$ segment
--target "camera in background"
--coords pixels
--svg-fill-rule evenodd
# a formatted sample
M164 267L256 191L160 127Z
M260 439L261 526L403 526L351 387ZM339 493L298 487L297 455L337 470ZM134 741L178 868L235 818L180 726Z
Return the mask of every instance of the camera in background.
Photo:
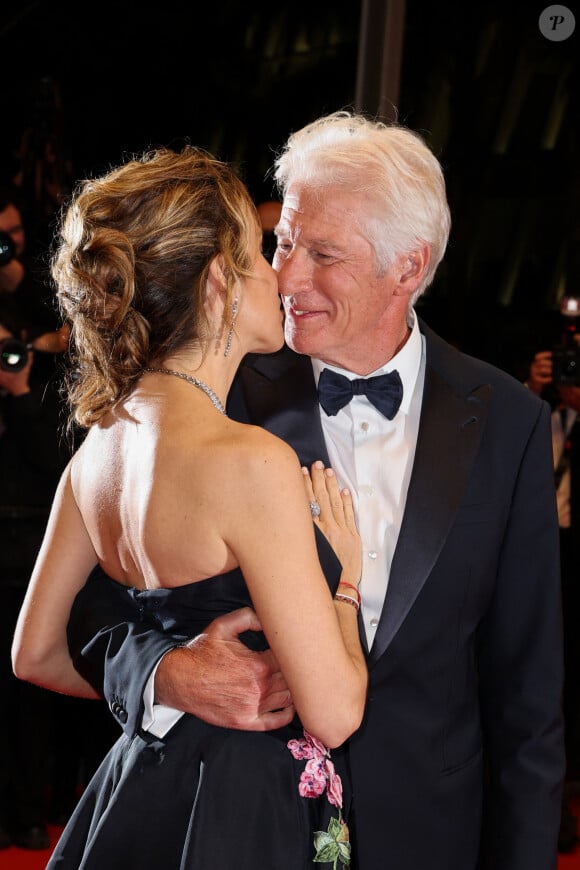
M23 342L13 337L9 337L4 339L0 339L0 369L6 372L15 373L19 372L26 366L28 359L28 355L31 347Z
M7 233L3 231L0 231L0 267L9 263L15 256L15 246L11 236Z
M580 299L575 297L563 297L560 307L560 312L564 320L561 343L555 346L552 352L553 374L553 381L555 385L568 386L580 386L580 348L575 337L578 333L579 324L577 320L580 316Z

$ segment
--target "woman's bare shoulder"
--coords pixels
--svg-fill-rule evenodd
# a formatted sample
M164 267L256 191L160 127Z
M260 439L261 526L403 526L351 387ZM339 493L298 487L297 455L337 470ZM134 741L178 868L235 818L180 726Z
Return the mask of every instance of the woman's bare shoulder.
M234 423L230 434L232 455L235 455L238 451L240 460L246 463L255 464L258 468L265 465L278 464L286 465L288 463L295 465L299 464L297 454L289 444L279 437L261 427L249 424Z

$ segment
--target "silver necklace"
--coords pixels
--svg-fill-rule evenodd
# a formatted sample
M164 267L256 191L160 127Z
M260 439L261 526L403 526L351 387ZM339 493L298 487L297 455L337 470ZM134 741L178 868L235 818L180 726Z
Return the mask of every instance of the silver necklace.
M222 414L227 417L226 410L218 397L210 387L202 381L183 372L161 367L144 367L143 371L147 373L159 373L176 376L186 381L204 392L210 399L214 407Z

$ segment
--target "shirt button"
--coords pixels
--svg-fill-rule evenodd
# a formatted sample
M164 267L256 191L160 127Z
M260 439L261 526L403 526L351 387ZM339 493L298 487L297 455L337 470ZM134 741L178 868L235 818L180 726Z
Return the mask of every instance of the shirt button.
M377 552L373 550L370 550L367 555L370 559L375 560L377 557Z
M369 428L369 423L365 421L361 423L360 427L362 431L367 432Z
M360 487L360 493L366 496L372 496L374 493L374 489L372 486L368 485L364 485Z
M372 618L370 621L370 625L372 628L376 628L378 625L378 619L376 618Z

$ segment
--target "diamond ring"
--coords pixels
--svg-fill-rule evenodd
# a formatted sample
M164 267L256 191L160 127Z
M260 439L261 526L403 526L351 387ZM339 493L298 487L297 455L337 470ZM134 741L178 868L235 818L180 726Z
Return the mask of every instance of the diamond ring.
M309 502L310 512L311 510L312 517L319 517L321 513L321 509L319 504L318 502L314 500Z

